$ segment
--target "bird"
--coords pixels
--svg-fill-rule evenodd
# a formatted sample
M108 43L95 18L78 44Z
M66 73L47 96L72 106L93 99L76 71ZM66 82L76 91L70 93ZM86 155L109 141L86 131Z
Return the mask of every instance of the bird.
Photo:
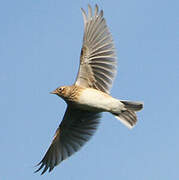
M92 7L88 4L88 13L81 7L84 23L84 28L83 43L81 51L79 68L76 80L74 84L70 85L61 86L55 89L51 94L55 94L64 100L67 105L66 111L60 124L56 131L50 146L42 160L37 164L38 168L35 172L42 170L41 174L44 174L48 169L50 173L54 168L56 166L80 149L94 134L99 126L102 112L108 112L112 114L126 126L130 129L134 127L137 121L136 112L141 110L143 107L143 103L136 101L120 100L115 98L110 95L110 90L117 71L117 57L113 39L103 15L103 10L99 10L98 5L95 5L94 12L92 11Z

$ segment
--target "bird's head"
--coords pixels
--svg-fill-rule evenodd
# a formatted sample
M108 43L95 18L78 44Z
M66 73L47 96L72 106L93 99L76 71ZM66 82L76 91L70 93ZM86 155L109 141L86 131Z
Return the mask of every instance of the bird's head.
M70 87L68 86L62 86L57 88L53 91L49 93L54 94L55 94L64 99L68 97L70 93Z

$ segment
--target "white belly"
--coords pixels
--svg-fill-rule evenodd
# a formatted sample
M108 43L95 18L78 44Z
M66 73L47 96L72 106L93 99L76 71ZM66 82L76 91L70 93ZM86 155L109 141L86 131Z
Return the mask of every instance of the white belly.
M118 112L123 108L123 104L118 100L114 98L109 95L97 90L89 88L85 88L80 95L78 102L81 108L88 110L98 111L100 112L104 111L113 112Z

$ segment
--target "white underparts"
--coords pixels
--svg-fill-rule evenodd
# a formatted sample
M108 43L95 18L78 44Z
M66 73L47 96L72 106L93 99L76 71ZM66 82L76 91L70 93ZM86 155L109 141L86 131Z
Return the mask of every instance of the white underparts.
M101 112L105 111L118 114L119 113L124 109L124 105L118 100L114 98L109 95L97 90L89 88L86 88L86 89L81 92L83 93L81 93L78 101L78 105L84 109L89 110L97 111L101 111Z

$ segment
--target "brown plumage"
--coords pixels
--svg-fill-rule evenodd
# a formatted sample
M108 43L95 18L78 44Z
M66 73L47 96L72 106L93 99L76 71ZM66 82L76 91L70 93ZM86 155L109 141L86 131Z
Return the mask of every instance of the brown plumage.
M92 14L92 9L90 5L88 5L88 16L82 8L82 12L84 20L84 31L83 44L81 52L79 71L75 83L71 86L62 86L53 91L52 94L55 94L64 99L67 104L67 108L62 121L57 130L50 146L45 155L38 165L41 166L35 171L37 172L43 168L42 174L46 172L49 168L49 172L56 166L81 148L94 134L100 122L101 112L110 112L118 119L129 128L133 128L137 121L137 117L135 112L140 110L143 108L143 104L139 102L121 101L110 96L109 92L116 74L117 64L115 49L111 34L108 29L106 22L103 16L103 11L98 12L98 7L96 4L94 14Z

